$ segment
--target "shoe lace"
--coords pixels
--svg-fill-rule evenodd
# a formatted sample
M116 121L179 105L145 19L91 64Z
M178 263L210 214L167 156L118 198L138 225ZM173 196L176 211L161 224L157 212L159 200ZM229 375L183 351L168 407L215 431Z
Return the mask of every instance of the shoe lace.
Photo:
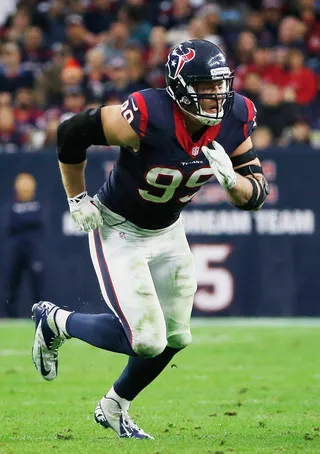
M51 340L49 344L49 349L50 351L53 355L54 359L57 359L58 355L58 349L65 343L66 339L58 335ZM43 303L43 312L41 313L46 312L48 316L48 314L51 309L51 306L49 306L45 303Z
M144 431L138 427L136 423L135 423L130 415L129 415L127 410L122 409L120 410L123 420L123 422L126 428L129 429L134 430L141 434L145 432Z
M50 342L49 347L50 351L52 352L55 359L58 357L58 349L65 343L65 339L63 339L60 337L56 337Z

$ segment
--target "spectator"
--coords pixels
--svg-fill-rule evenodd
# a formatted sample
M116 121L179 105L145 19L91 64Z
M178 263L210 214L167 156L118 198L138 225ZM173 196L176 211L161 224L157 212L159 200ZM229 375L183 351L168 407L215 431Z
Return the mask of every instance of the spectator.
M253 144L257 151L265 150L266 149L272 146L273 140L273 138L272 133L268 127L264 126L258 126L258 128L253 132L252 137Z
M70 87L77 87L83 85L84 77L84 72L81 66L74 60L71 58L63 68L61 74L61 82L62 80L61 92L62 94L66 92Z
M88 3L82 0L69 0L68 16L69 15L78 15L82 17L85 14Z
M18 88L33 88L34 84L34 75L32 71L26 69L21 63L21 56L20 51L17 45L13 43L7 43L2 46L2 50L1 59L4 65L0 69L0 92L3 91L9 92L14 94Z
M292 145L299 146L311 146L311 134L312 132L309 123L305 120L301 119L294 123L292 130L292 134L291 139L289 142L290 148Z
M104 91L104 86L108 79L106 72L104 61L104 52L102 48L96 48L98 47L90 49L85 55L86 65L84 71L84 85L86 88L88 98L92 101L102 102Z
M108 75L110 80L106 83L105 92L105 99L108 100L115 98L121 101L121 103L125 101L129 94L132 92L130 82L130 77L126 60L122 57L114 57L110 62L108 66Z
M51 46L55 43L61 42L65 42L66 38L65 29L65 17L64 12L65 4L63 0L53 0L48 3L47 22L47 38L48 42Z
M110 104L119 103L125 100L128 93L150 86L157 88L165 86L164 69L170 45L192 38L207 39L227 49L230 65L236 69L234 88L252 100L274 128L282 130L291 105L293 117L304 115L312 128L319 128L320 121L318 104L315 100L317 95L316 78L320 68L319 52L320 46L320 24L316 3L312 0L245 0L241 2L222 0L218 4L201 0L53 0L47 1L19 0L17 12L10 17L0 32L3 41L0 60L0 109L14 109L14 131L5 132L6 139L17 148L17 143L38 148L45 143L54 143L53 136L57 121L85 104L95 107L104 102ZM278 86L279 105L266 102L260 88L265 84L262 91L270 89L270 84ZM283 134L276 132L274 140L283 144ZM272 115L277 117L283 112L283 117L275 127ZM6 119L5 124L13 122Z
M256 48L257 44L255 36L252 32L244 31L239 34L239 37L232 55L231 51L231 58L235 61L235 65L244 64L250 64L253 60L253 55Z
M20 148L24 146L27 142L27 136L19 131L15 129L14 115L13 111L10 107L4 108L6 107L0 109L0 153L13 153L18 152Z
M79 64L83 65L85 61L85 53L90 47L96 43L93 37L84 26L84 22L82 16L74 14L67 17L66 22L66 29L67 43L70 47L73 55Z
M269 69L267 73L264 77L265 81L276 85L281 88L285 88L288 84L289 75L287 69L287 62L288 48L281 46L272 49L272 55L273 65Z
M29 137L40 125L40 120L43 113L40 109L35 106L34 101L34 93L31 89L19 88L16 93L14 107L13 111L15 120L15 125L17 130L23 134Z
M292 87L296 94L296 99L297 103L303 106L307 106L311 104L315 99L317 91L317 84L316 77L313 71L304 65L304 57L302 52L298 49L292 49L288 54L287 62L288 70L288 86Z
M193 11L189 0L173 0L170 2L162 2L160 5L159 24L162 25L168 29L183 27L187 26L193 16Z
M220 25L220 8L215 4L208 4L201 8L197 16L198 18L202 19L205 23L205 27L208 38L207 39L220 47L224 48L225 46L222 35L223 31Z
M205 21L207 26L209 30L209 34L217 37L218 40L221 40L221 36L222 32L220 22L220 17L221 11L218 5L216 4L205 4L199 11L197 15L197 16Z
M60 122L61 122L69 118L75 114L80 112L84 110L86 101L84 90L80 87L73 86L69 87L65 90L63 106L62 107L62 114L60 118Z
M52 57L51 61L46 63L37 78L36 85L36 96L38 104L45 107L53 105L57 105L62 103L62 97L61 92L62 80L61 76L62 68L66 66L68 62L72 61L71 58L71 51L68 46L60 43L55 43L52 47Z
M278 39L278 29L282 16L282 1L266 0L268 1L264 1L264 8L262 13L263 15L266 29L269 31L273 38L273 42L276 43Z
M48 61L51 55L44 45L43 33L39 27L29 27L26 31L23 41L22 52L22 61L25 62L32 63L32 66L28 66L33 69L41 69L41 65Z
M147 74L147 78L149 85L155 88L158 87L165 87L164 66L167 60L169 49L166 39L166 31L164 27L160 26L156 26L152 28L151 33L149 37L149 45L148 49L144 52L144 59L146 60Z
M129 31L128 27L120 22L116 22L111 25L109 32L103 41L102 46L104 50L106 60L109 60L115 57L124 57L124 50L126 47L129 40Z
M47 147L51 148L56 146L56 142L57 130L60 123L59 119L53 118L48 121L48 122L46 126L46 131L45 129L44 134L41 139L41 147Z
M284 17L280 23L278 33L278 41L279 45L284 46L291 48L298 48L304 51L305 47L304 37L306 30L306 28L302 21L294 17Z
M106 32L110 27L110 26L116 19L114 14L112 13L110 0L92 0L91 4L89 8L84 15L84 22L87 29L91 32L97 35L98 34Z
M133 91L143 90L141 89L150 88L145 78L145 66L142 57L142 49L141 45L137 42L129 42L125 52L125 56L130 77L130 82Z
M19 8L15 14L8 20L5 33L5 38L9 41L17 43L22 40L27 29L31 24L31 16L27 9L23 8Z
M268 47L272 46L275 42L275 38L271 32L265 25L265 21L263 16L260 11L251 11L247 17L246 29L254 34L257 40L258 45L264 47Z
M210 30L208 24L204 19L199 17L194 17L190 22L186 29L179 29L176 31L170 31L168 34L168 41L172 47L173 47L184 41L192 39L204 39L212 42L217 45L223 45L222 39L215 35L210 34Z
M119 13L118 19L128 27L130 40L134 40L140 42L140 44L144 46L147 45L151 28L151 24L144 20L143 21L144 14L143 1L136 0L138 1L134 4L130 4L129 2L123 6Z
M317 8L317 3L313 0L298 0L294 2L290 2L289 7L289 12L299 18L304 24L306 28L306 33L305 40L307 45L307 49L309 56L316 57L319 55L320 49L320 30L319 11L319 7ZM318 67L319 69L319 62Z
M280 90L276 85L270 84L265 84L262 89L261 100L257 107L257 124L261 126L267 126L271 131L276 140L280 139L285 128L292 126L298 117L300 113L297 105L292 98L290 99L288 94L283 98Z
M62 104L51 108L46 111L39 122L39 127L41 124L41 130L38 130L37 134L33 135L32 140L33 147L39 149L45 146L51 146L56 144L56 133L58 125L63 121L82 111L86 108L86 99L84 89L80 86L66 86L64 91ZM97 104L101 106L101 103Z
M274 62L272 62L272 51L270 48L262 47L257 47L253 52L252 59L249 63L238 66L236 73L235 88L239 90L242 88L247 74L254 73L259 74L262 79L269 80L274 70Z
M65 120L71 117L76 113L78 113L85 109L86 99L84 90L81 86L71 85L64 87L63 97L63 101L61 105L53 107L49 109L44 113L43 120L43 133L46 133L47 125L50 123L54 124L56 120L60 123ZM43 134L42 136L44 141L45 134Z
M0 109L5 108L10 108L12 101L12 97L11 93L7 92L0 92Z
M241 90L241 94L247 97L255 104L259 102L261 90L262 88L262 78L260 74L256 72L248 72L245 77L243 85L243 89Z
M7 210L7 219L6 236L10 253L6 256L11 260L6 266L7 273L6 282L7 295L5 307L7 317L17 317L18 312L17 303L17 298L22 282L23 276L26 272L30 280L32 293L32 300L29 302L30 306L43 298L43 258L42 247L44 240L45 225L43 212L41 204L36 198L36 180L31 174L21 173L16 177L14 185L15 193L13 199L8 203Z

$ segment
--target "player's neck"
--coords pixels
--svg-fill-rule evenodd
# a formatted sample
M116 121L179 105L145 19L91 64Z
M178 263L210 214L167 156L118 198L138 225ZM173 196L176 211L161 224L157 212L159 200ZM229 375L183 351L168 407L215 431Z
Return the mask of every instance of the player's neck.
M204 128L204 125L199 122L192 117L182 112L185 126L190 136L191 136L198 131Z

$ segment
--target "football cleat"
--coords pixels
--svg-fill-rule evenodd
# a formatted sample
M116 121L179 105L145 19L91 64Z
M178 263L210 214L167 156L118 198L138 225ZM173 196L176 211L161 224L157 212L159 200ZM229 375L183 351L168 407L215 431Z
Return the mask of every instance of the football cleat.
M104 396L99 402L95 410L94 417L95 421L99 424L105 428L111 428L117 433L119 437L123 438L146 439L154 439L152 436L146 433L136 425L126 410L122 409L119 403L115 400L111 398Z
M32 308L33 318L35 322L35 333L32 351L32 358L36 368L42 377L46 380L51 381L56 378L58 371L58 349L69 337L58 328L56 321L56 313L60 308L52 303L45 301L41 301L38 303L34 304Z

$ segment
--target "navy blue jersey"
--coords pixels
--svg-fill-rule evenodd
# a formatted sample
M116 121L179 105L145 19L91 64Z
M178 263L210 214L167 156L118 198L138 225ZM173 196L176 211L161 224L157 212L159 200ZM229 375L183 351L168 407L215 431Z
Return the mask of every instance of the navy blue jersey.
M140 138L140 149L136 153L130 148L121 148L120 154L110 175L98 194L100 201L109 208L141 228L152 229L166 228L177 220L181 211L206 181L213 175L213 171L201 150L202 146L207 145L214 140L221 144L229 155L250 136L255 126L255 108L250 100L238 94L235 95L234 106L228 117L224 119L217 125L203 128L197 137L190 137L186 129L181 111L164 89L149 89L131 94L122 107L122 114Z

